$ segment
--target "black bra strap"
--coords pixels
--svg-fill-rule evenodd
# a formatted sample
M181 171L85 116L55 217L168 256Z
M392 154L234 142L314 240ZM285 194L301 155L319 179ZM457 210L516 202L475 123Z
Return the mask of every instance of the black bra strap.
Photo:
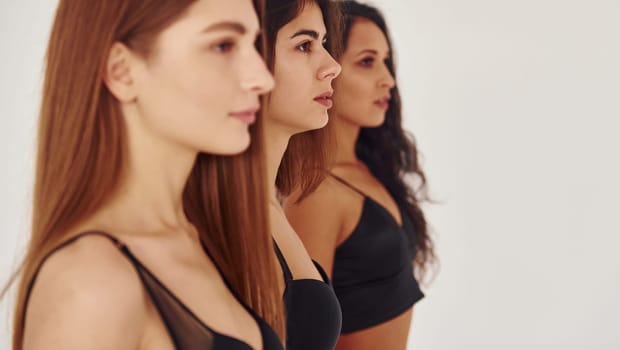
M366 194L350 183L342 178L330 172L329 171L329 176L330 176L339 182L351 189L359 194L364 197L366 197Z
M48 257L55 252L85 236L90 235L98 235L104 237L108 239L117 246L120 250L124 251L126 249L126 245L119 240L119 239L112 235L106 232L100 231L87 231L78 234L62 243L51 251L44 259L44 261Z
M88 235L98 235L104 237L108 239L115 245L119 248L123 254L131 259L132 257L127 248L125 244L115 237L105 232L99 231L87 231L78 234L68 239L57 246L44 256L37 267L29 283L26 291L25 300L23 311L25 313L29 298L36 279L43 265L50 256L61 249L71 244L81 238Z
M280 249L275 240L273 240L273 242L276 254L282 269L283 270L283 274L286 281L289 281L293 279L293 276L291 271Z

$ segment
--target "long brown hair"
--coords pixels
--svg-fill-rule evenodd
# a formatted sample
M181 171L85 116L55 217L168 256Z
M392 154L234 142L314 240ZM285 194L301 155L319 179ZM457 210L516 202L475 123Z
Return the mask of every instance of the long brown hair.
M147 56L153 47L157 34L185 13L194 0L167 1L163 0L60 0L48 45L38 133L38 147L34 191L32 230L25 258L21 266L13 330L13 350L21 350L29 288L36 270L49 252L68 237L70 230L93 214L109 201L122 181L127 161L127 135L118 102L105 86L102 77L108 53L114 43L120 41L138 53ZM188 216L199 232L203 247L208 250L235 293L282 334L283 329L281 295L273 286L277 285L270 237L266 220L264 166L261 154L262 129L259 122L251 131L254 143L249 151L249 162L222 165L219 157L200 154L190 177L184 199ZM261 0L255 0L257 10L262 9Z
M331 138L327 127L304 132L291 137L277 173L276 186L281 196L289 196L293 190L300 190L299 201L315 190L325 177L325 168L330 161L330 155L327 151ZM300 15L306 5L314 3L318 5L322 13L327 31L327 51L336 58L340 56L340 33L342 21L338 2L327 0L265 0L267 9L265 16L266 55L265 59L269 68L273 71L276 59L275 54L275 44L278 31L285 25Z
M425 216L420 206L420 202L428 199L425 173L421 167L415 139L412 134L405 131L402 125L402 105L398 85L391 90L391 98L384 123L376 128L362 128L356 143L356 154L359 159L366 164L371 172L386 188L399 205L405 208L406 212L412 220L415 230L409 240L410 248L415 252L414 263L418 277L424 279L427 270L437 262L432 241ZM368 19L380 28L386 38L392 57L386 60L386 65L394 78L396 78L396 67L393 57L393 47L385 20L379 10L373 7L350 0L342 1L342 10L344 18L344 25L341 41L346 49L351 28L355 21L360 18ZM411 176L417 181L415 189L408 185L406 179Z

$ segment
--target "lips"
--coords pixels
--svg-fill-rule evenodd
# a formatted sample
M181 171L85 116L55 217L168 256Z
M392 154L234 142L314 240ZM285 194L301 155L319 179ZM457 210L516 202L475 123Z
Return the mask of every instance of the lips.
M374 101L373 104L385 110L387 110L389 107L389 103L391 99L391 97L389 96L386 96Z
M314 100L315 101L328 108L331 108L333 104L332 98L333 92L332 90L325 92L315 97Z
M245 124L249 125L253 124L256 120L256 115L259 109L259 107L252 107L250 108L236 112L231 112L229 115Z

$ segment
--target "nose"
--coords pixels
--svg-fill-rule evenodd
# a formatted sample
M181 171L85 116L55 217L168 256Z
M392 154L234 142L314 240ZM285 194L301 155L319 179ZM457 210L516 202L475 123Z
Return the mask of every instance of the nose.
M387 66L388 65L383 65L383 69L378 83L379 87L391 89L395 87L396 83L395 80Z
M324 48L323 50L324 58L320 67L318 71L318 79L321 80L329 79L332 80L336 78L340 74L341 70L341 66Z
M260 55L256 50L252 50L250 56L247 61L242 63L242 76L241 83L243 90L261 95L267 93L273 89L275 84L274 78L267 68L265 63Z

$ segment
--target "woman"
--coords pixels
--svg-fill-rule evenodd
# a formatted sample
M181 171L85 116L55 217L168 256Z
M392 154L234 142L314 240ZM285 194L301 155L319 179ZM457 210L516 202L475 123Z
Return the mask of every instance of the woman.
M342 73L334 83L334 106L330 111L330 128L334 135L336 143L330 150L335 155L334 166L327 177L312 194L300 199L298 195L291 196L284 202L287 216L313 258L331 272L334 288L342 306L343 318L342 334L336 349L405 349L414 305L423 295L414 276L413 265L421 276L434 256L424 216L418 203L424 197L407 185L405 177L413 175L420 185L419 190L424 190L425 177L418 163L416 146L402 128L399 92L395 84L395 70L392 58L392 47L385 22L377 9L351 1L344 1L343 6L345 24L343 35L344 51L338 62L342 65Z
M287 318L287 350L330 350L334 348L341 328L341 311L336 297L322 268L311 260L301 241L286 219L276 195L278 190L285 193L292 184L306 184L313 179L311 173L295 174L289 171L291 162L298 161L308 164L323 163L319 153L300 154L299 149L306 145L321 145L323 134L319 130L327 124L327 110L331 107L332 81L340 72L340 66L329 53L336 49L330 42L332 35L337 35L337 25L340 18L338 9L330 0L266 0L266 60L274 75L277 87L267 96L264 110L268 182L272 185L270 201L270 219L275 247L283 272L281 282L285 289L284 296Z
M262 211L265 196L259 163L222 166L220 156L236 154L248 148L251 137L260 136L259 128L251 127L259 106L258 96L272 89L273 80L253 46L260 26L251 0L193 0L179 1L149 0L61 0L51 34L40 119L32 232L20 282L15 315L13 349L283 349L274 328L283 336L282 311L271 239ZM255 170L253 179L233 169ZM260 151L260 137L253 147L252 154Z

